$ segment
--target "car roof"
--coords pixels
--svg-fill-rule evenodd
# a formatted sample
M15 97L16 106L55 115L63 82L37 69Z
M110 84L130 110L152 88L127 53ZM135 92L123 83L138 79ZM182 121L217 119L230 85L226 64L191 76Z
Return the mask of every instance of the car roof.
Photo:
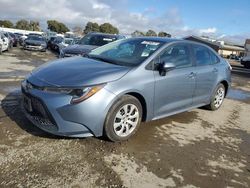
M117 37L122 36L124 35L115 34L101 33L96 32L92 32L87 34L93 35L106 36L110 36Z
M167 43L177 41L185 41L181 39L170 38L164 37L133 37L129 39L131 39L136 38L144 40L148 40L152 41L159 42Z

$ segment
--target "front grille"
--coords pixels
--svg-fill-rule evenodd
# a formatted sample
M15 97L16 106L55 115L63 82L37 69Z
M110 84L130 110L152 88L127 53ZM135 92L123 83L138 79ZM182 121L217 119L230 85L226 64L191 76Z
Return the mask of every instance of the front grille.
M41 46L41 44L33 43L26 42L26 45L33 46Z
M34 112L32 113L35 113L40 116L44 118L48 118L48 115L42 103L37 99L33 97L29 98L31 99L32 108Z

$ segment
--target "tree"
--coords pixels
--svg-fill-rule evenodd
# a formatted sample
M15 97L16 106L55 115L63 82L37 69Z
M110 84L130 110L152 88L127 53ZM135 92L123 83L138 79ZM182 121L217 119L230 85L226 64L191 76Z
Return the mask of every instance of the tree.
M47 21L48 27L48 29L55 32L60 33L64 33L69 31L68 27L64 24L55 20L49 20Z
M152 30L148 30L146 34L146 36L157 36L156 32Z
M39 22L35 21L30 21L29 26L30 24L30 30L35 31L40 31L40 26Z
M16 26L14 26L18 29L26 30L30 30L30 24L27 20L21 19L23 20L20 20L16 22Z
M88 34L90 32L99 32L100 30L100 28L98 24L93 22L88 22L85 27L84 32L84 34Z
M164 32L159 32L158 35L158 37L166 37L171 38L171 34Z
M105 33L116 34L120 33L119 32L118 28L114 27L112 24L108 23L103 23L105 24L100 25L100 32Z
M8 20L0 20L0 27L11 28L15 27L14 26L12 22Z
M132 33L130 34L134 37L141 36L145 36L145 34L141 31L135 30L137 31L135 31Z

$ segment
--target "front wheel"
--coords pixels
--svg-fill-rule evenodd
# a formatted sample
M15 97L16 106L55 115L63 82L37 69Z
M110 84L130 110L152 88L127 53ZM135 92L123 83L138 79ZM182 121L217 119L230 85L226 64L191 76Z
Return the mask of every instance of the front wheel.
M245 68L250 69L250 62L246 62L244 66Z
M225 96L225 86L223 84L219 84L216 89L213 95L210 103L207 107L211 110L213 111L218 110L221 106L224 100Z
M136 133L135 132L138 130L142 117L142 108L141 103L134 97L129 95L125 95L115 103L108 112L104 126L104 132L107 137L112 141L116 142L118 141L122 141L126 140Z

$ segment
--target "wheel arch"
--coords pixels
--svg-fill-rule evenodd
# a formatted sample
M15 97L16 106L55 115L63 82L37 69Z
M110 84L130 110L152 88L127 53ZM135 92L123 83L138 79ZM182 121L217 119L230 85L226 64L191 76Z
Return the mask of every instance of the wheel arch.
M228 81L224 80L223 79L220 83L224 85L225 89L225 97L228 93L229 85Z
M145 98L139 93L137 92L130 92L123 94L126 95L130 95L138 99L142 106L142 112L143 110L142 115L142 122L145 122L147 118L147 106Z

